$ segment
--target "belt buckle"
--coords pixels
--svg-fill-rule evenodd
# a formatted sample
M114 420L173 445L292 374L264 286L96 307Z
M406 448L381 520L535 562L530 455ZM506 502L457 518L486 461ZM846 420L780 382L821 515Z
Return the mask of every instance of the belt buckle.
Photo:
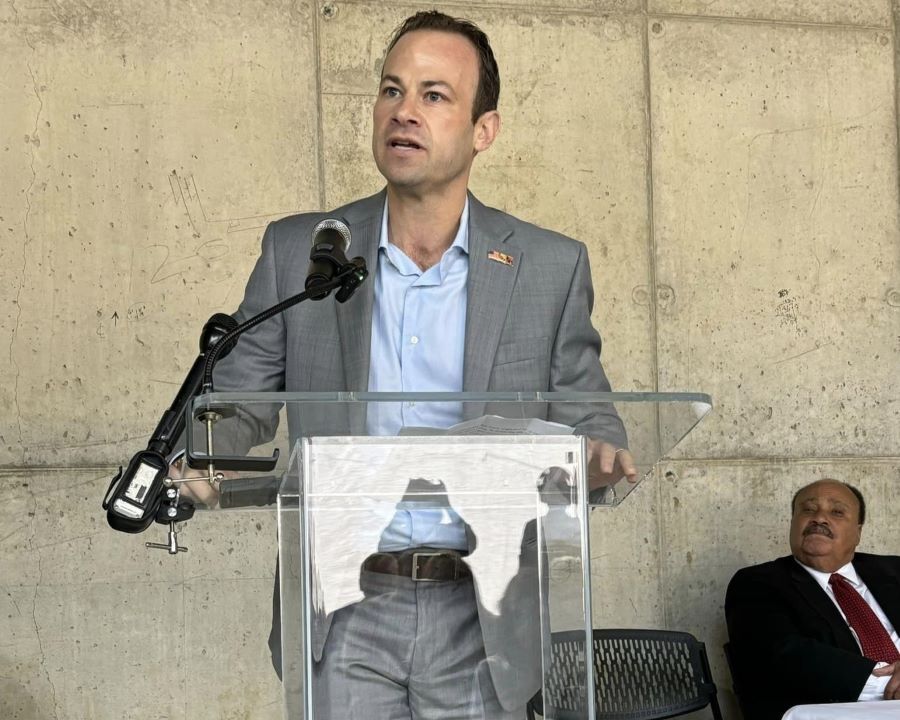
M416 582L440 582L439 578L429 578L420 576L420 558L430 558L444 556L452 557L454 562L453 569L453 577L448 579L457 580L459 571L459 558L446 552L434 551L429 552L412 552L412 568L411 579Z

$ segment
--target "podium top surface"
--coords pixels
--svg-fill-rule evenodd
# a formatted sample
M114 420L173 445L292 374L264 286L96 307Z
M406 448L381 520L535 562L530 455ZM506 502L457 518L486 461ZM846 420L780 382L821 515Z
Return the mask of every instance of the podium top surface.
M614 472L622 471L611 483L617 490L613 504L620 502L692 429L712 408L711 396L697 392L458 392L212 392L196 398L187 415L187 448L190 467L201 468L211 464L222 470L271 472L288 458L277 451L293 448L301 438L345 437L351 438L403 436L406 441L419 437L450 436L578 435L586 437L591 458L598 458L600 445L628 451L628 456L616 456ZM626 481L620 459L631 457L637 475Z
M294 403L366 403L412 401L455 402L494 402L517 403L545 402L612 403L697 403L712 408L712 399L708 394L697 392L568 392L517 391L495 392L386 392L327 391L323 392L213 392L199 396L194 403L195 408L205 404L222 402L231 403L279 402Z

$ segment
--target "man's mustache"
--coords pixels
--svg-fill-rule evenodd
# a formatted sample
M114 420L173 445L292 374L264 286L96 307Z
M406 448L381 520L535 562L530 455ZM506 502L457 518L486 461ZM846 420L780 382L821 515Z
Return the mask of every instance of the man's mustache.
M811 522L804 530L802 534L805 536L813 534L822 534L833 539L833 533L827 525L815 522Z

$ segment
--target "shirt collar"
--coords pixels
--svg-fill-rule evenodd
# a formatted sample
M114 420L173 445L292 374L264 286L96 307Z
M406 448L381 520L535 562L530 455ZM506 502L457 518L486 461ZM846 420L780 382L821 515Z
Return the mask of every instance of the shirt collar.
M851 583L857 590L861 589L863 585L851 561L834 572L841 575ZM834 573L829 573L816 570L804 564L795 558L796 562L813 577L814 580L824 589L828 589L830 577Z
M469 199L467 194L464 207L461 215L458 229L453 242L448 250L456 247L460 249L464 254L468 255L469 251ZM379 249L387 250L389 241L388 218L388 201L386 196L382 217L381 230L379 244Z

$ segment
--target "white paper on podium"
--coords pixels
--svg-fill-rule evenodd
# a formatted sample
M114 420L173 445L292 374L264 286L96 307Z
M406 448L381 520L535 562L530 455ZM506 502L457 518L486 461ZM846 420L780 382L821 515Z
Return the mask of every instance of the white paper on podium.
M536 491L543 472L550 467L567 467L574 478L581 468L582 439L573 435L535 436L511 436L351 437L314 438L307 441L305 452L307 534L312 553L315 607L327 614L362 599L359 580L361 566L367 557L378 551L381 534L390 523L400 501L404 499L411 480L422 479L447 489L441 495L468 526L477 543L466 561L473 574L484 609L496 613L511 579L518 573L523 534L528 523L541 516L548 540L563 541L578 549L586 532L577 513L542 504Z
M788 710L781 720L897 720L900 716L900 700L892 700L890 701L881 701L803 705L796 706Z

